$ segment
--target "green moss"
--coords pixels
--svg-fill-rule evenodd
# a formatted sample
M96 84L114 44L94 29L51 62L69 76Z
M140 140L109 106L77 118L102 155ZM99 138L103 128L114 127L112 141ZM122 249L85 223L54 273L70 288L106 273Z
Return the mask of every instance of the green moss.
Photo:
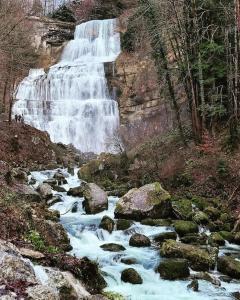
M190 274L187 260L183 259L167 259L169 260L162 261L160 264L158 268L158 272L160 273L161 277L165 279L172 280L187 278Z
M215 220L219 218L220 217L220 213L219 209L216 208L212 206L209 206L205 208L204 211L212 220Z
M234 238L234 234L232 232L226 231L220 231L219 234L224 238L222 239L226 240L230 242L233 242Z
M154 226L171 226L172 222L172 220L170 219L154 219L148 218L141 221L142 226L143 225Z
M207 214L201 211L197 212L193 217L193 221L197 223L198 224L207 224L209 222L209 218Z
M208 205L209 207L209 200L206 198L198 196L193 196L191 200L193 204L195 204L199 209L203 211Z
M121 294L113 292L107 291L102 293L104 294L103 295L106 297L110 300L125 300L125 299Z
M148 200L151 205L157 205L161 203L163 201L165 201L171 198L170 194L165 190L164 190L159 182L155 182L154 184L155 188L155 191L149 193L149 200Z
M198 233L198 225L196 223L189 221L185 221L179 220L175 222L174 226L177 233L181 236L191 233Z
M182 219L186 220L190 220L192 215L192 204L191 200L187 199L181 199L177 200L173 200L172 202L172 205L175 215Z
M220 233L216 232L214 233L212 233L209 238L209 244L213 246L219 245L220 246L224 246L225 244L225 240Z

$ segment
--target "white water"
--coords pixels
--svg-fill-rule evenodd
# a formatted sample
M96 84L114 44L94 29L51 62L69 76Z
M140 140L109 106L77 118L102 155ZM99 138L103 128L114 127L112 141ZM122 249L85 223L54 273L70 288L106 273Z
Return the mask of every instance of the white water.
M48 73L45 73L43 69L34 69L30 70L29 75L20 84L16 92L16 97L17 101L13 108L13 116L16 114L23 114L26 123L43 131L47 131L54 142L61 142L65 144L72 144L83 152L93 152L98 153L109 150L107 147L108 142L114 134L119 124L119 117L118 104L109 94L104 68L104 62L112 62L116 59L120 52L120 36L116 29L116 20L95 20L84 23L76 27L75 38L67 44L63 52L60 63L51 67Z
M114 219L114 209L118 199L114 197L109 197L109 209L101 213L94 215L86 215L82 206L83 199L69 196L64 193L57 193L62 195L63 201L52 206L51 209L59 210L62 215L61 220L69 235L73 248L71 254L81 257L86 256L98 262L100 266L108 285L106 290L120 293L130 300L214 300L227 300L232 299L231 293L239 290L239 281L228 283L222 282L222 287L217 287L205 281L199 280L199 287L200 291L197 293L187 289L187 285L191 282L187 280L170 281L161 279L159 275L154 271L161 259L158 249L153 247L137 248L129 246L129 240L131 235L136 232L144 234L152 239L154 235L172 229L165 227L158 227L144 226L137 222L133 224L131 228L125 231L115 230L110 234L106 231L98 228L101 219L105 214ZM139 272L143 279L143 285L134 285L127 283L121 282L121 272L130 266L124 264L119 261L123 258L136 258L137 264L131 266ZM100 247L102 244L111 242L121 244L126 248L126 251L115 253L103 251ZM45 172L33 172L32 174L39 183L53 176L54 171L47 171ZM71 187L79 186L80 182L76 174L72 176L63 171L68 175L68 184L63 186L67 189ZM78 204L78 213L73 213L69 212L65 214L77 200ZM221 253L229 250L228 244L226 249L221 249ZM215 277L220 273L214 272Z

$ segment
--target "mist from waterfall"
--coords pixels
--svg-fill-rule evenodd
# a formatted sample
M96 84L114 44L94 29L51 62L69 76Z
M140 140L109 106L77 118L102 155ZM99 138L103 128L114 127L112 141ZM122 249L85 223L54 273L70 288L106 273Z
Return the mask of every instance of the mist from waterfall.
M110 96L105 75L104 62L112 62L116 59L120 52L120 36L116 29L117 23L115 19L109 20L95 20L87 22L77 26L74 39L67 44L63 52L62 57L59 63L51 67L48 73L45 73L44 69L34 69L30 70L29 75L20 84L16 92L16 97L17 101L13 108L13 115L18 114L23 114L26 123L43 131L47 131L54 142L61 142L65 144L72 144L77 148L84 152L92 152L99 153L107 150L107 143L116 132L119 122L119 114L117 102Z

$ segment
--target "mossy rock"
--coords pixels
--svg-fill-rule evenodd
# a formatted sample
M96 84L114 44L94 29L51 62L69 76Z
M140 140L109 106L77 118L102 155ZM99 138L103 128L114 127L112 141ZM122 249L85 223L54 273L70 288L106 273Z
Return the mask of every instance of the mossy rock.
M181 236L183 236L187 234L194 233L198 233L199 229L198 230L198 225L196 223L189 221L185 221L179 220L174 222L174 227L177 233Z
M218 257L218 262L217 267L218 271L222 273L231 277L231 278L240 279L240 262L234 259L233 257L229 256Z
M126 230L130 228L132 226L133 222L134 221L123 219L118 219L116 222L117 231L118 230Z
M109 217L108 216L104 216L101 221L99 227L100 228L105 230L109 232L109 233L113 233L112 232L114 229L114 225L115 225L113 220Z
M219 219L221 220L219 221L225 222L229 222L231 220L231 216L227 213L226 212L221 214Z
M126 269L122 272L121 276L121 280L125 282L127 282L133 284L142 284L143 282L143 281L141 277L137 272L136 270L132 268L127 268L129 269Z
M207 214L211 220L216 220L220 217L220 213L219 209L216 208L212 206L209 206L205 208L204 211Z
M216 251L209 252L198 247L193 245L190 245L174 241L175 240L166 240L162 245L160 251L161 256L168 258L183 258L188 260L191 268L196 271L208 271L209 269L213 269L215 265L217 255Z
M103 292L103 296L107 297L107 299L112 300L125 300L125 296L124 298L121 294L113 292L112 292L106 291L108 292Z
M193 196L191 199L192 202L199 210L204 211L204 210L208 205L209 207L209 199L203 197L197 196Z
M98 174L103 168L103 164L101 160L96 159L90 161L86 164L81 167L78 172L78 176L81 180L90 181L94 181L94 176Z
M209 223L209 218L207 214L201 211L199 211L195 213L193 217L193 221L197 223L198 224L200 224L205 225Z
M232 232L226 231L220 231L219 234L224 238L222 239L226 240L231 243L234 241L234 234Z
M157 269L157 270L160 274L160 276L164 279L170 280L183 279L189 277L190 273L188 265L188 261L185 259L169 259L162 261Z
M154 237L154 241L158 243L161 243L165 241L166 240L170 239L175 240L177 239L177 236L176 232L168 231L169 232L164 232L159 234Z
M139 189L135 188L131 190L119 200L116 206L115 213L115 218L120 218L133 220L140 221L147 218L167 218L172 216L172 208L170 199L171 197L167 191L163 189L160 183L156 182L151 184L145 185L140 188Z
M124 248L126 247L121 246L123 245L112 243L107 243L109 244L104 244L100 246L104 251L115 252L119 252L127 250Z
M177 200L172 200L172 204L174 215L179 219L187 220L191 220L192 216L192 201L188 199L181 199Z
M143 225L152 226L161 226L168 227L172 225L172 220L170 219L154 219L148 218L141 221L142 226Z
M192 234L188 234L182 237L181 238L181 242L182 242L186 244L201 245L206 245L207 241L207 237L206 235Z
M209 238L209 244L213 246L217 245L220 246L224 246L225 244L225 240L221 235L220 233L216 232L214 233L212 233Z

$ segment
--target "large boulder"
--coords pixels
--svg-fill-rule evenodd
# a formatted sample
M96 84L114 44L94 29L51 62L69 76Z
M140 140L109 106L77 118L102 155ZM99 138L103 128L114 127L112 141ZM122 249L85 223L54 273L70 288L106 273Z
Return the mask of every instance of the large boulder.
M224 246L225 244L225 240L220 233L216 232L213 233L212 232L209 238L209 240L208 240L210 245L214 246L218 245L219 246Z
M188 261L185 259L168 259L161 262L157 270L160 274L163 279L174 280L178 279L182 279L187 278L190 274L189 268L188 265Z
M98 186L94 183L84 183L83 185L82 183L83 189L83 193L84 197L83 206L87 214L96 214L108 209L108 201L107 194Z
M151 242L149 238L144 235L136 233L132 235L129 241L129 245L135 247L147 247L151 246Z
M141 277L137 272L136 270L132 268L127 268L129 269L126 269L122 272L121 276L121 280L125 282L127 282L133 284L142 284L143 282L143 281Z
M138 221L147 218L166 218L171 217L172 213L172 208L170 199L171 197L169 193L163 189L159 182L154 183L143 186L139 189L135 188L131 190L118 201L115 211L115 216L118 218L122 218L136 220Z
M190 220L192 216L193 207L192 209L192 201L188 199L179 199L175 200L172 200L173 214L174 212L175 217L179 218L177 219Z
M198 230L198 225L196 223L189 221L185 221L179 220L175 222L174 226L177 233L181 236L183 236L187 234L194 233L198 233L199 229Z
M233 278L240 279L240 261L237 260L230 256L224 256L218 258L218 262L217 267L218 271Z
M162 257L173 258L183 258L188 260L192 269L196 271L207 271L214 268L215 264L216 257L217 253L211 253L196 246L185 244L171 240L167 240L162 244L160 252Z
M42 198L39 193L34 190L31 186L24 184L17 184L15 187L16 192L18 199L23 201L30 202L41 202L42 200Z
M112 232L114 228L114 224L115 225L113 220L109 217L108 216L104 216L101 221L99 227L100 228L101 228L108 231L109 233L113 233Z
M60 300L59 293L58 295L57 291L50 287L44 285L37 284L39 285L36 285L28 287L26 291L28 295L28 300L47 300L45 299L52 300Z
M52 198L53 194L52 189L50 185L46 183L43 183L39 185L37 189L38 193L39 192L43 199L47 200Z

